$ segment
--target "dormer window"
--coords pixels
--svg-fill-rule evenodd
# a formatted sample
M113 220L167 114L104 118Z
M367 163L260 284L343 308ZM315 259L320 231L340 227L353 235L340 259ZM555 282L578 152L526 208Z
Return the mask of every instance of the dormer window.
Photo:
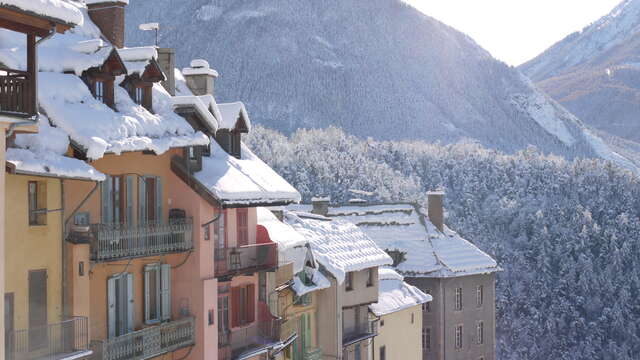
M95 99L104 104L112 108L115 108L114 102L114 98L113 79L107 76L97 76L95 77L91 77L88 79L90 86L91 91Z
M144 89L140 87L136 87L134 93L134 97L133 99L135 103L139 105L143 105L144 99Z
M115 77L126 73L126 67L115 50L112 50L107 57L101 66L94 67L89 69L83 73L82 78L90 89L95 99L114 109L115 109L115 104L114 85Z
M97 100L103 103L105 103L105 85L103 81L97 80L94 84L94 95Z
M131 98L135 103L143 107L152 113L152 83L148 83L140 80L129 79L129 80L124 81L129 83L125 87L128 91Z

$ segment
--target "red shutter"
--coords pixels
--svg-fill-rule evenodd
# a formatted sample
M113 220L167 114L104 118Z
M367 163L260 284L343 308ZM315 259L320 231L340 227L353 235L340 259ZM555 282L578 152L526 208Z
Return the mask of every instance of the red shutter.
M242 309L240 309L240 288L234 286L231 290L231 328L239 326L239 316Z
M247 286L247 292L248 296L247 307L248 305L247 312L247 319L249 323L251 323L255 321L255 307L256 303L255 298L256 294L255 290L255 286L256 285L252 284Z

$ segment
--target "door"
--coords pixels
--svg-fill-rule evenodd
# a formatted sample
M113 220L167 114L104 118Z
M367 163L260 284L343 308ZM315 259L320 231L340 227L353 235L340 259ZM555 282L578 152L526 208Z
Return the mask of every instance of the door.
M229 340L227 336L229 332L229 295L218 296L218 320L219 342L219 347L223 347L228 345Z
M109 337L111 338L123 335L133 331L133 310L134 305L133 294L133 276L130 272L119 276L115 276L108 279L107 285L108 309L108 329Z
M29 346L30 350L40 349L48 344L47 320L47 270L35 270L29 272L29 276L28 280L29 286L29 317Z
M5 359L11 359L11 355L13 351L14 347L13 331L14 331L14 293L8 293L4 295L5 304L4 307L5 337Z

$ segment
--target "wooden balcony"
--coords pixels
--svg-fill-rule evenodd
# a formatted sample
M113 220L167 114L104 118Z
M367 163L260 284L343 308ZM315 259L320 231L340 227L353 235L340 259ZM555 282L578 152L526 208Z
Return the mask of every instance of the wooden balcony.
M90 244L92 260L100 262L112 261L120 259L152 256L187 251L193 248L192 218L174 219L164 223L132 224L92 224L88 232L88 240Z
M20 360L53 359L57 360L83 358L91 354L89 348L88 321L86 317L77 317L72 319L61 322L23 330L17 330L7 334L6 355L8 360Z
M277 254L277 243L266 243L264 244L256 244L239 247L229 248L218 248L214 249L215 277L230 277L258 272L271 269L276 268L278 263Z
M99 341L94 341L92 345L94 352L94 359L99 360L138 360L149 359L155 357L195 344L195 319L192 317L182 319L147 328L110 339Z
M32 80L32 74L22 71L7 69L0 69L0 115L22 118L26 118L35 116L37 111L36 107L34 83Z

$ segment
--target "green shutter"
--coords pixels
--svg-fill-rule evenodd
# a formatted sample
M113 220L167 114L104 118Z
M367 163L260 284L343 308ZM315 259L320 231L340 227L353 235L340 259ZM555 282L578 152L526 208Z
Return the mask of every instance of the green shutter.
M114 338L116 335L116 285L115 283L117 278L112 277L108 279L107 285L108 289L107 288L108 306L108 334L109 338Z
M146 194L146 177L142 177L138 179L138 192L139 224L143 224L147 222L147 211L146 207L147 203Z
M171 264L162 264L161 267L160 295L161 311L161 321L169 321L171 318Z

